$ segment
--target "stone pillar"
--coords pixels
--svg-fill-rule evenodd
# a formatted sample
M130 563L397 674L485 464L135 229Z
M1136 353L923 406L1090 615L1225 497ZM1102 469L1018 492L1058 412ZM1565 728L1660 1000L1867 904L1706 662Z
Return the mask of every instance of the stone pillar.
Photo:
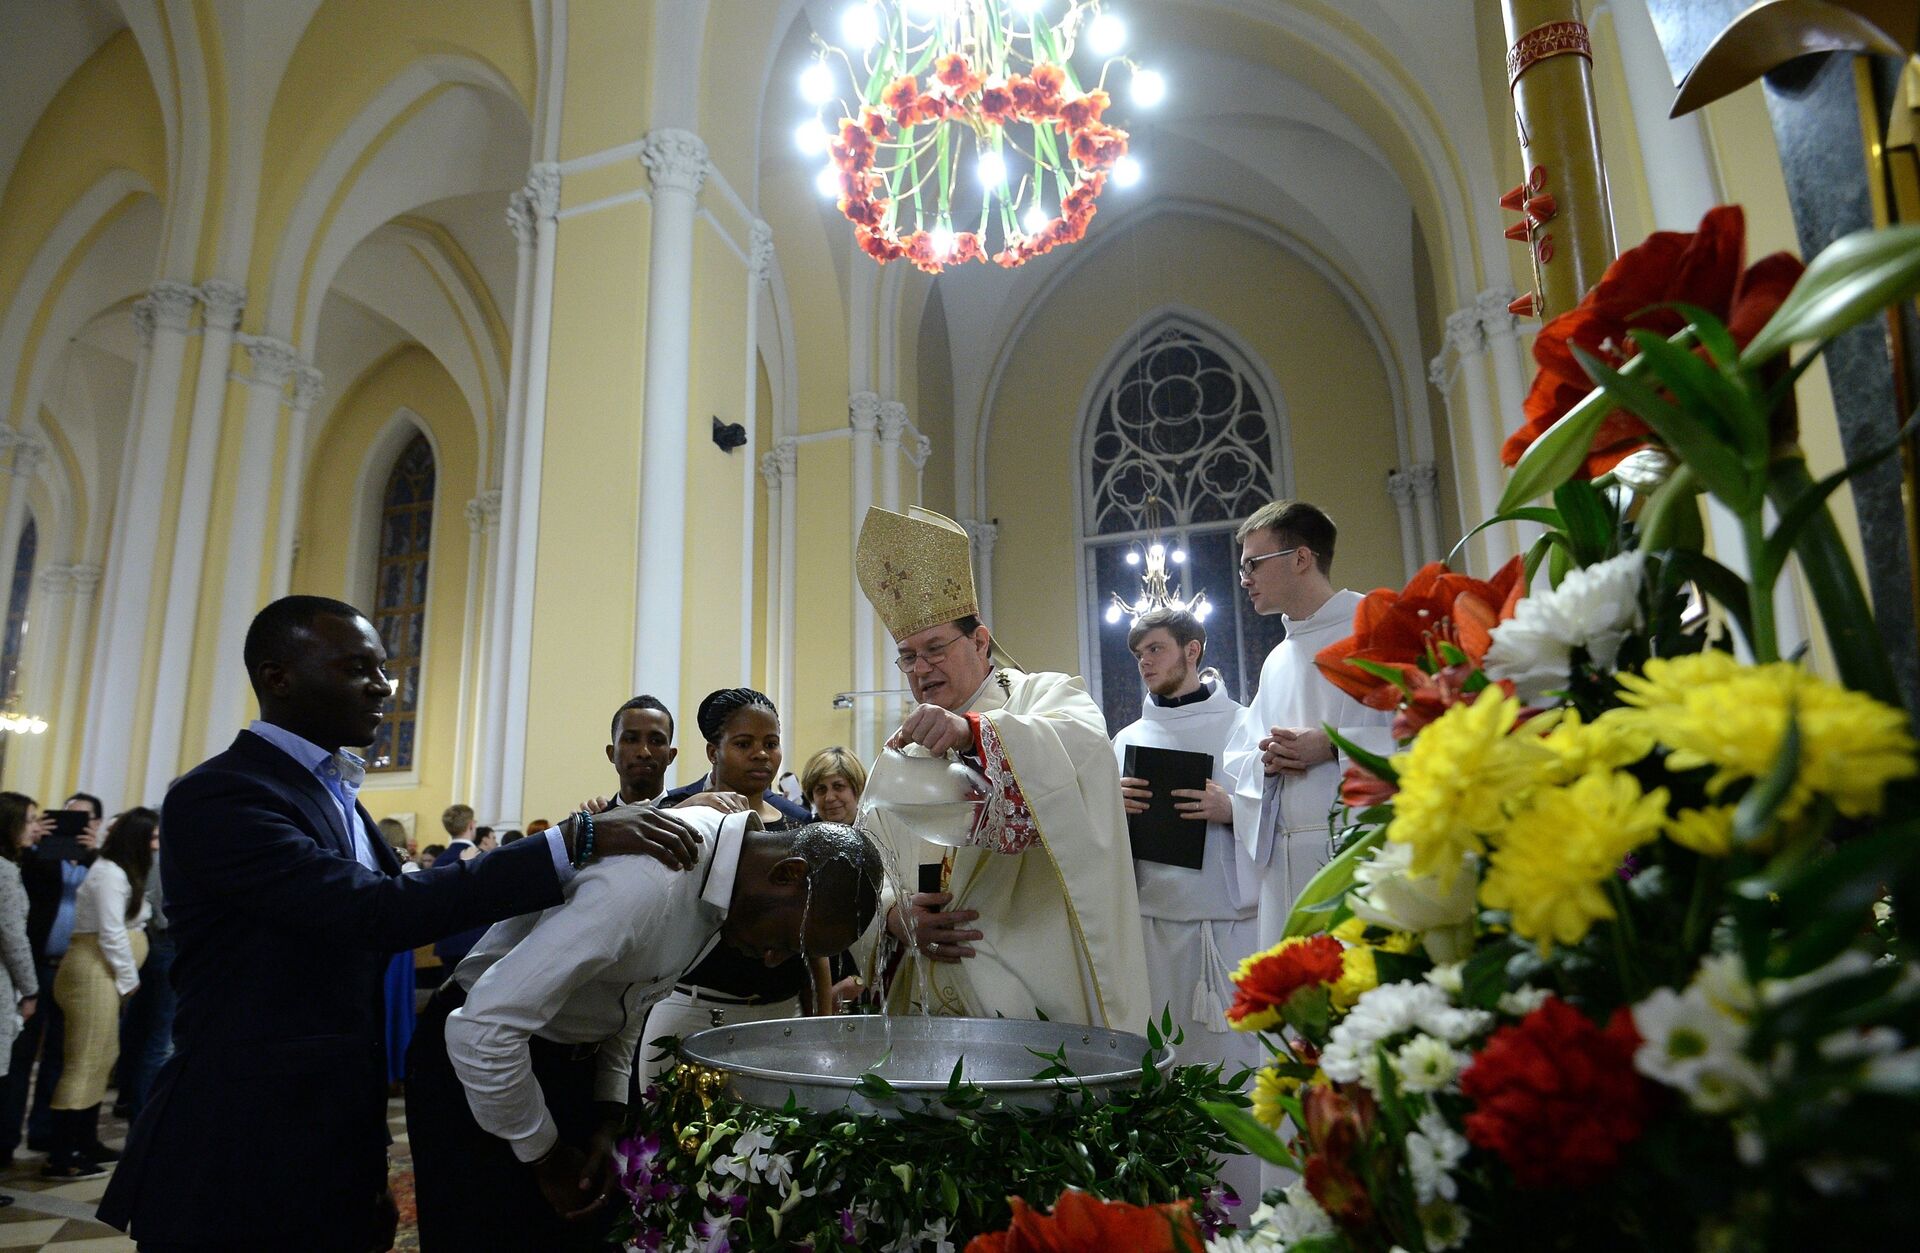
M496 531L501 507L501 492L493 489L469 500L464 508L469 527L469 543L463 616L452 794L456 797L471 797L478 747L475 723L479 703L479 686L485 658L484 637L486 626L481 609L485 603L488 538Z
M1419 555L1423 563L1443 556L1442 539L1438 521L1438 474L1435 462L1427 461L1413 464L1405 471L1411 483L1420 544Z
M211 669L211 690L203 736L204 754L209 756L225 748L245 715L249 687L241 659L247 627L264 604L263 585L273 576L266 568L273 462L288 385L303 366L293 345L277 339L249 336L241 338L250 360L246 405L239 441L238 462ZM157 764L149 763L150 780Z
M147 798L135 793L130 767L136 733L135 712L142 685L148 627L158 609L152 604L164 499L180 489L163 474L138 472L135 468L168 466L177 424L187 333L198 292L185 283L160 282L136 305L136 323L151 340L146 346L143 385L138 391L126 459L125 490L114 511L108 570L87 703L86 732L79 769L81 784L115 810Z
M93 634L92 613L95 595L103 574L100 566L89 564L77 564L67 567L68 600L65 629L62 634L57 693L51 714L51 764L49 792L69 793L77 787L71 768L82 739L76 723L81 714L80 683Z
M902 436L908 425L907 406L901 401L886 401L880 406L878 427L881 483L881 503L884 508L897 512L902 510L900 467Z
M771 680L780 709L790 709L795 695L795 632L797 529L797 440L790 436L774 440L774 447L761 459L761 470L768 487L770 512L768 534L769 606L771 616L768 634Z
M1387 492L1394 504L1398 520L1403 554L1403 568L1409 580L1422 564L1418 546L1417 525L1414 506L1414 489L1410 469L1394 469L1387 474Z
M998 521L959 520L970 540L977 597L980 605L980 617L991 626L993 597L992 558L998 535Z
M1514 297L1510 289L1497 287L1483 292L1476 299L1482 334L1493 370L1497 415L1496 432L1502 439L1523 424L1525 402L1531 374L1521 340L1519 322L1507 307Z
M679 709L685 545L684 530L693 281L694 228L699 194L709 170L706 145L697 135L683 130L661 129L647 135L640 156L653 188L649 246L640 489L639 551L648 554L637 577L632 690L654 693L670 708Z
M878 395L871 391L855 391L849 398L849 421L851 428L850 538L857 536L873 500L874 455L881 405ZM855 690L869 690L875 688L875 644L876 618L856 578L851 589L851 617L853 646L851 687ZM872 712L854 706L854 750L862 761L874 760L878 747Z
M503 486L503 517L509 515L508 491L513 492L511 582L500 585L498 592L506 601L508 615L501 756L497 760L498 788L496 822L518 825L522 801L528 712L534 587L549 348L561 176L557 164L543 162L532 167L524 192L526 210L535 232L530 271L531 290L527 305L520 439L512 484Z
M322 393L325 377L316 367L302 364L294 372L291 408L286 437L275 539L275 565L270 592L272 598L277 599L288 594L291 582L291 572L298 553L298 518L304 492L305 459L311 413Z
M758 459L754 454L758 425L759 306L762 292L773 258L772 229L766 222L757 220L751 224L747 271L745 356L743 375L744 394L742 423L748 441L742 449L742 518L740 606L740 672L744 679L752 675L752 655L756 592L754 542L756 526L756 485L754 479Z
M1467 411L1467 431L1474 493L1473 506L1462 508L1469 528L1497 514L1504 474L1500 459L1501 430L1488 384L1486 336L1478 307L1471 305L1449 316L1446 323L1447 344L1457 360L1455 378L1463 387ZM1499 527L1480 533L1489 567L1504 561L1514 550L1509 536ZM1458 416L1450 403L1449 414Z
M489 821L499 816L506 741L506 700L512 621L509 591L515 584L520 486L520 468L525 406L525 359L529 329L537 217L526 189L511 193L505 218L516 240L516 282L508 392L500 471L501 501L484 612L487 620L479 694L478 766L473 804Z

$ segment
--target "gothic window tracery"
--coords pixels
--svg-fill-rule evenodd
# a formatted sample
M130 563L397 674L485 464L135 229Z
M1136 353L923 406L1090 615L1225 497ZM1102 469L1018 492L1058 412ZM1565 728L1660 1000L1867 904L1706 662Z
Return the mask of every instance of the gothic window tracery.
M394 690L389 710L368 753L369 771L408 771L414 767L418 742L432 516L435 492L435 466L431 446L423 434L416 433L402 450L387 479L382 498L373 616L388 656L387 668Z

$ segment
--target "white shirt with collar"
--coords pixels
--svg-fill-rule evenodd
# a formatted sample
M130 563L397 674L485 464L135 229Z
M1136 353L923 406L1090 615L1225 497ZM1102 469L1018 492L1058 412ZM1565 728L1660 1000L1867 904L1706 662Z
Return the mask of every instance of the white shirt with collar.
M648 1007L671 992L679 978L711 950L729 911L745 832L759 827L757 815L685 806L674 812L702 835L698 865L676 872L647 855L610 858L581 870L563 888L563 904L493 925L457 968L453 977L468 992L466 1003L448 1017L444 1031L448 1053L479 1126L511 1144L519 1161L536 1161L552 1149L558 1134L531 1065L529 1040L533 1035L560 1044L597 1044L595 1100L625 1104L629 1075Z

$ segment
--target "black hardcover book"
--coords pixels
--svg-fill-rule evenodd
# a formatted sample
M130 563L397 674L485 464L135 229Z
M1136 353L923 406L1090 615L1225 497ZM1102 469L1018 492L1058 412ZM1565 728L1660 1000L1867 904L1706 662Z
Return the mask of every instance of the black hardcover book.
M1210 754L1129 744L1125 749L1123 775L1147 780L1153 796L1146 811L1127 815L1134 858L1194 869L1201 868L1208 823L1180 815L1173 790L1203 790L1213 771L1213 760Z

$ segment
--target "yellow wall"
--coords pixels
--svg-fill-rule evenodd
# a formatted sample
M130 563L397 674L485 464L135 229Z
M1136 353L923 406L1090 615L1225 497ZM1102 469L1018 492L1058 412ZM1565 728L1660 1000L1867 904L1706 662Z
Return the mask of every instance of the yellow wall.
M469 547L465 505L476 492L477 439L474 419L456 383L432 355L415 345L400 348L368 369L343 395L314 449L299 526L300 548L291 579L291 591L342 598L371 612L372 591L348 568L352 536L360 524L358 488L372 445L403 406L423 420L437 455L429 576L426 664L416 743L417 786L390 786L374 773L360 796L375 818L411 811L429 819L451 803L472 798L452 796ZM392 464L373 468L378 492Z
M1071 457L1085 391L1139 317L1170 301L1195 310L1239 337L1273 373L1288 424L1297 496L1325 506L1342 530L1334 581L1361 589L1404 582L1396 516L1384 484L1397 455L1386 371L1358 318L1330 284L1296 255L1231 226L1193 219L1159 216L1109 241L1050 296L1008 362L996 396L987 451L987 512L1001 524L993 562L995 631L1027 668L1079 672L1077 555L1070 483L1082 472Z

